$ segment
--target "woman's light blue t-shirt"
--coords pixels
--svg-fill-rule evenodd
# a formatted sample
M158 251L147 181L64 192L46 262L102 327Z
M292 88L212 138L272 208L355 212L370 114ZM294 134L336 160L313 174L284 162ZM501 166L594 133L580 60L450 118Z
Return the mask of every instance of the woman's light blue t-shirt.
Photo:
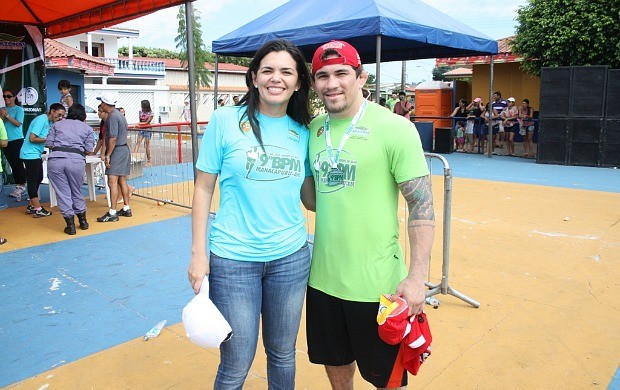
M275 118L260 114L258 115L265 152L261 147L253 133L246 117L240 122L241 117L245 111L245 106L220 107L213 113L202 140L196 167L201 171L219 175L220 205L209 234L210 250L220 257L236 260L265 262L288 256L302 247L307 239L304 216L301 209L300 190L305 177L311 175L308 159L308 129L287 116Z
M22 127L22 125L16 126L12 123L5 119L4 123L7 133L9 142L11 141L24 138ZM8 114L13 118L22 124L24 120L24 112L22 107L16 105L12 107L6 107Z
M32 120L30 124L20 151L20 159L29 160L40 159L43 151L45 147L45 143L34 143L30 141L30 134L32 133L41 138L46 138L49 132L51 123L47 115L48 114L41 114Z

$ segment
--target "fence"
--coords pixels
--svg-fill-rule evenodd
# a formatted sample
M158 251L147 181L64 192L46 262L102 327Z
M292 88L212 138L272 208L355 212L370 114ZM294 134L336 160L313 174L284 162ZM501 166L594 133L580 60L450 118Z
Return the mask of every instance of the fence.
M191 208L194 178L191 141L191 132L188 123L167 123L144 126L129 126L128 144L132 152L130 176L128 178L128 184L133 187L133 196L149 199L164 204L172 204L180 207ZM97 185L103 188L103 172L98 172ZM201 138L206 122L199 122L199 139ZM148 139L150 162L147 158L146 139L150 134L150 139Z

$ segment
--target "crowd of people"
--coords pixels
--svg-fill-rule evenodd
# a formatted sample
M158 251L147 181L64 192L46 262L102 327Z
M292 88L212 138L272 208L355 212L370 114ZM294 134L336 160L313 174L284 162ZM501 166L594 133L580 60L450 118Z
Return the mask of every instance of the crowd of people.
M129 199L132 191L126 180L130 170L130 151L127 142L127 122L122 108L116 108L117 99L112 94L104 94L96 99L101 101L97 112L102 120L99 139L96 143L94 130L85 123L86 111L84 106L75 102L71 95L71 83L67 80L59 80L58 87L61 97L59 102L51 104L48 111L35 117L29 124L27 131L23 133L24 109L20 106L16 92L8 88L2 91L3 102L0 106L0 145L15 182L13 191L8 195L20 202L22 198L28 198L28 204L24 212L36 218L52 216L52 211L44 209L39 200L39 187L44 178L43 163L47 159L47 177L57 196L60 213L67 224L63 231L71 236L76 234L75 216L77 216L80 229L85 230L90 227L86 218L86 204L81 190L86 170L86 156L100 153L107 177L112 207L104 216L97 218L97 222L108 222L119 221L119 216L132 217ZM139 113L141 124L149 124L153 117L149 102L145 100ZM3 191L4 173L0 163L0 210L8 207ZM150 155L147 132L142 132L138 144L144 139L149 161ZM114 207L120 200L123 204L122 209L117 211ZM8 241L5 237L0 237L0 246Z
M523 138L523 145L524 153L522 157L529 158L535 158L533 139L535 126L533 109L530 105L529 99L523 99L518 107L514 96L504 100L500 91L496 91L493 95L493 102L485 105L481 97L477 97L470 103L465 99L460 99L450 116L455 122L455 150L459 152L472 153L486 151L489 142L491 142L494 154L499 154L495 149L505 149L505 156L517 156L515 149L515 136L518 132ZM488 134L489 121L491 122L492 136Z

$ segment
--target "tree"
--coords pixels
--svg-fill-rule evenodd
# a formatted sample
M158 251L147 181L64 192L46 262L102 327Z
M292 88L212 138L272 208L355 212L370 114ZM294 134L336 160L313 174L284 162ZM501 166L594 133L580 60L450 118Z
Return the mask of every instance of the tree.
M446 77L443 75L447 72L454 69L456 67L451 66L443 65L433 68L432 73L432 80L437 81L447 81Z
M211 81L210 72L205 65L211 58L213 54L207 51L206 46L202 38L201 27L199 12L194 10L193 15L193 24L192 24L194 55L194 64L196 85L197 89L201 86L209 86ZM186 26L185 7L183 4L179 9L177 16L178 24L178 34L175 39L176 46L180 51L179 58L183 67L187 70L188 56L188 48L186 32L187 28Z
M511 50L516 54L523 56L522 69L528 74L539 75L541 67L558 66L610 65L615 68L620 67L620 1L561 0L529 0L529 3L518 10L516 35L511 43Z
M133 53L135 57L160 58L175 59L179 59L179 53L170 50L157 48L152 48L137 46L133 47ZM129 56L129 50L127 46L123 46L118 49L118 54L121 56Z

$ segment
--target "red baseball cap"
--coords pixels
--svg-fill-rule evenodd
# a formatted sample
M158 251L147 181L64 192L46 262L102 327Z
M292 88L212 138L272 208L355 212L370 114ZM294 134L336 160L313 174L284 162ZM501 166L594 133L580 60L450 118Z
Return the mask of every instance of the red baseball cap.
M354 68L357 68L362 65L359 54L355 48L347 42L334 40L324 44L315 51L312 61L312 73L314 74L323 67L327 65L342 64L350 65ZM324 53L329 50L336 52L339 56L326 59L322 59Z

